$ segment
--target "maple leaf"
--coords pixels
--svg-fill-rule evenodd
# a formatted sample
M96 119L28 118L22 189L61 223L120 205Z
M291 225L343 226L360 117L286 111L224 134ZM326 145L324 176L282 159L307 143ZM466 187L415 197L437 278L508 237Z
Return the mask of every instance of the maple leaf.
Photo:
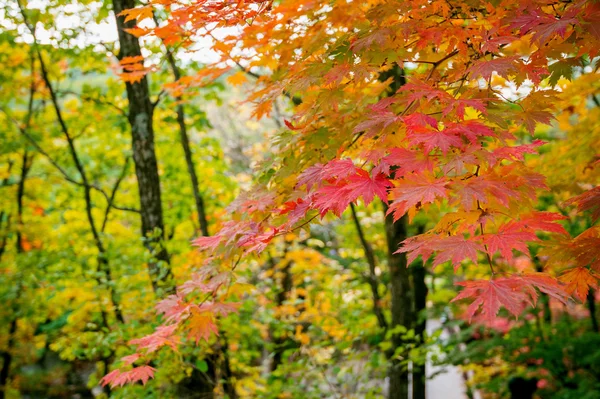
M379 46L379 47L383 46L388 39L392 34L392 30L385 28L381 29L378 29L358 39L353 39L350 46L350 49L355 52L359 52L365 49Z
M124 10L117 15L125 17L125 22L130 22L128 21L136 20L138 24L142 21L146 19L151 19L153 16L153 9L151 5L146 5L148 6L143 6Z
M436 179L430 175L411 175L410 178L397 181L397 186L390 191L394 200L387 213L390 214L393 212L395 221L399 220L407 211L410 208L417 205L421 205L434 202L436 198L447 198L447 193L446 186L448 183L444 178L440 179Z
M464 119L465 115L465 111L468 106L482 113L483 114L487 114L486 100L480 99L462 99L462 98L454 101L449 105L442 110L442 115L447 116L450 112L454 111L460 120Z
M475 262L477 262L477 251L483 251L484 248L478 243L460 236L452 236L448 237L445 237L430 243L431 249L437 252L433 265L434 267L450 260L455 271L457 270L463 260L470 259Z
M502 160L502 159L523 161L525 154L537 154L539 146L546 144L546 142L539 140L534 140L531 144L527 144L516 146L507 147L503 147L496 149L492 152L494 157L498 160Z
M569 295L566 291L564 286L560 284L558 280L550 276L548 273L536 272L534 273L529 273L514 277L522 280L527 286L525 287L535 287L551 297L556 299L566 305ZM534 306L536 305L538 297L537 293L534 289L526 291L530 294Z
M438 125L438 121L431 116L416 112L406 116L401 119L407 125L407 130L410 131L421 128L425 128L429 126L437 130Z
M283 204L283 208L280 210L280 214L288 214L288 220L287 222L291 225L293 225L305 216L309 209L311 209L312 202L312 198L308 198L306 201L301 198L296 201L289 201Z
M457 123L448 123L444 131L448 134L460 135L464 137L473 144L478 144L479 137L490 136L494 136L494 131L490 128L479 122L471 120L467 121L464 121L459 124Z
M515 316L519 316L525 308L525 303L529 301L528 295L517 288L522 287L523 282L518 279L512 278L496 278L498 279L468 281L455 283L465 288L450 302L471 298L475 298L473 302L469 305L466 311L466 316L471 320L480 307L482 316L491 322L497 314L502 306Z
M213 314L206 312L193 312L188 324L189 334L188 333L189 338L194 339L196 345L203 338L207 343L212 334L219 335L218 328L214 322Z
M180 339L174 334L179 324L173 324L171 325L157 327L154 333L141 338L131 340L129 343L132 345L138 345L140 349L145 349L149 354L157 350L163 346L168 346L176 351Z
M206 302L201 305L197 309L201 312L210 312L216 314L220 314L225 317L231 313L236 313L241 305L241 303L237 302L229 302L225 303L221 302Z
M592 211L592 219L595 223L600 217L600 186L596 187L570 199L564 202L565 205L576 205L578 212Z
M100 381L100 383L103 387L109 384L113 387L118 386L121 380L119 377L121 376L121 372L119 369L115 369L103 377ZM125 383L124 381L123 384Z
M352 201L348 197L348 190L345 183L339 183L341 184L325 186L319 189L315 194L313 204L319 211L322 218L328 211L332 211L335 215L340 216Z
M371 177L367 171L359 169L357 173L348 177L348 183L346 186L348 202L353 202L361 195L366 206L371 203L376 195L384 202L387 203L387 189L393 186L392 184L387 178L381 174Z
M184 302L183 298L178 295L170 295L159 302L155 307L157 314L163 314L166 322L170 322L175 320L179 321L184 314L189 310L189 305Z
M408 134L409 143L412 145L422 144L425 151L430 152L436 148L438 148L446 155L451 146L459 148L464 148L463 140L452 131L444 129L443 131L428 129L422 129L419 131L413 131Z
M110 385L112 388L134 382L141 381L143 385L150 379L154 377L155 368L145 365L143 365L127 371L121 371L118 369L114 370L102 378L100 382L102 386Z
M503 57L490 60L480 60L474 63L468 70L473 78L481 77L486 80L489 80L494 72L503 77L508 77L509 73L515 69L515 61L519 58L516 56L511 56L509 57Z
M434 235L418 235L420 236L410 237L402 242L402 247L395 252L398 253L407 252L407 259L409 264L413 261L421 254L424 262L435 252L437 252L433 267L450 260L455 270L459 267L461 262L466 259L470 259L477 263L477 251L485 250L481 244L471 239L466 239L462 236L454 236L442 237Z
M324 170L325 178L329 178L342 179L349 177L360 171L354 164L350 158L346 158L341 160L333 160L329 162L324 166Z
M503 204L503 205L508 206L510 198L518 195L506 185L507 181L496 181L490 176L481 175L475 176L463 181L457 181L453 182L451 187L464 210L472 210L477 208L477 202L484 203L488 203L488 196Z
M141 355L137 353L134 354L122 357L120 360L124 362L127 365L131 365L141 357Z
M402 119L394 113L390 111L382 111L380 112L376 112L369 114L368 119L365 120L359 123L354 127L353 132L356 133L365 132L365 137L370 137L374 136L382 131L386 128Z
M544 110L528 109L526 108L516 116L518 122L524 124L529 133L533 135L535 131L536 124L539 123L549 125L554 118L554 116L549 112Z
M299 187L305 185L309 191L312 187L312 186L323 181L325 177L324 164L318 163L305 169L298 177L296 186Z
M222 236L218 235L212 236L202 236L197 238L192 241L192 245L197 247L201 250L213 250L220 244Z
M141 381L143 386L149 379L154 377L154 372L157 370L152 367L145 365L134 368L128 372L129 377L129 382Z
M531 30L534 34L531 39L532 43L535 43L541 46L543 45L557 35L563 38L567 38L567 28L571 25L579 24L579 21L575 18L565 18L557 19L551 17L542 19L544 20Z
M392 148L389 155L383 158L388 165L400 167L403 176L406 173L412 172L419 174L425 171L430 171L433 167L433 163L430 157L422 152L418 151L412 151L402 148ZM396 171L396 176L399 176L398 171Z
M519 226L512 223L508 223L500 228L497 233L489 233L481 235L482 242L487 246L487 250L491 257L494 255L496 251L500 251L501 255L508 261L512 260L513 256L512 249L517 250L528 256L529 250L527 244L528 241L540 241L534 233L526 231L522 231Z
M594 288L597 287L599 276L588 269L584 267L575 267L565 271L559 276L559 280L566 283L565 291L570 294L574 294L576 296L583 302L586 300L590 287Z
M400 88L397 92L409 92L406 96L406 101L409 103L414 101L418 102L424 99L429 102L435 99L447 102L455 100L450 94L443 90L436 88L429 84L417 79L411 79L411 81Z
M521 216L519 220L513 222L514 225L529 231L538 231L538 230L557 233L565 235L569 235L563 226L557 223L558 221L568 219L564 216L556 213L535 211Z
M314 185L320 186L324 181L333 179L336 180L343 179L351 175L356 173L358 170L350 158L339 160L333 160L324 165L319 163L312 166L304 170L299 176L297 180L297 187L305 185L309 191Z

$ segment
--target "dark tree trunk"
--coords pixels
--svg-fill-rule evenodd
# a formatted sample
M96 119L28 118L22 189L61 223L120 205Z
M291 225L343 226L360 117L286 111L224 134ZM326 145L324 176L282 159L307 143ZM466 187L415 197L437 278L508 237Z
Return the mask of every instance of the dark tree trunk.
M140 208L142 227L142 233L146 240L146 246L152 253L155 261L149 263L149 272L153 288L156 293L161 286L168 291L172 291L172 285L170 281L172 277L169 265L169 255L163 243L164 233L164 227L159 176L154 144L153 117L153 105L151 101L147 78L143 77L139 82L126 82L126 88L129 105L128 118L131 127L133 155L140 199ZM142 57L141 50L138 39L124 30L135 27L135 21L124 22L124 16L118 16L123 10L135 8L135 0L112 0L113 8L116 18L120 46L119 59L126 57Z
M590 314L591 327L594 332L598 332L599 330L599 325L597 317L595 297L596 290L592 288L590 288L587 298L587 304Z
M548 324L552 324L552 313L550 307L550 300L549 296L545 293L540 293L540 299L539 301L542 305L543 313L543 317L544 323ZM537 272L543 272L543 267L537 255L533 257L534 264Z
M425 282L426 270L422 262L414 262L410 268L412 276L412 280L414 291L414 322L415 334L419 339L419 344L423 344L425 338L426 324L427 319L425 314L428 289ZM425 359L421 359L422 361L413 362L412 376L413 386L413 399L426 399L426 368Z
M230 363L228 341L227 336L225 331L222 331L221 335L223 342L223 346L220 351L222 355L221 364L221 378L223 381L223 388L226 395L228 399L236 399L238 398L236 389L233 380L233 376Z
M388 264L390 280L391 306L391 328L393 329L397 326L403 326L410 330L414 319L413 293L410 281L410 274L405 253L396 253L401 243L407 236L407 215L394 223L392 214L384 217L388 251ZM402 334L392 334L392 348L388 351L389 365L388 373L389 385L389 399L407 399L409 392L409 374L407 366L407 351L400 351L398 356L394 356L399 348L404 348Z

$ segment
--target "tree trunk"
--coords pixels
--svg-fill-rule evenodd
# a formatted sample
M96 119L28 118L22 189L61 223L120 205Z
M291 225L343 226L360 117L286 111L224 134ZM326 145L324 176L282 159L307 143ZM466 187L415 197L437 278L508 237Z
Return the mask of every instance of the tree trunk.
M388 263L390 279L391 305L391 330L398 326L404 326L407 330L411 329L414 318L413 303L413 294L410 282L410 273L407 267L407 261L405 253L396 253L401 243L407 236L407 215L394 223L392 215L386 215L385 220L385 227L388 250ZM394 333L392 337L392 346L387 355L389 359L388 377L389 381L389 399L407 399L409 394L409 374L406 362L408 353L403 349L404 345L402 334ZM385 209L387 213L387 205Z
M140 210L142 226L142 233L146 241L146 247L153 253L154 260L149 263L149 272L153 288L156 293L161 285L167 291L172 291L172 276L169 264L169 255L163 243L164 229L159 176L154 144L153 117L153 105L151 101L147 78L144 76L139 82L126 82L126 88L129 105L128 118L131 127L133 155L140 199ZM124 30L135 27L135 21L124 22L124 17L119 15L123 10L135 8L135 0L112 0L117 25L120 47L118 58L122 59L126 57L141 57L142 53L138 39Z
M412 276L412 280L414 291L414 322L415 334L419 339L419 344L423 345L425 337L427 319L425 314L428 289L425 282L426 270L422 262L414 262L410 268ZM412 374L413 388L413 399L426 399L426 368L425 359L420 359L424 362L413 362Z
M599 325L597 317L596 309L595 296L596 290L592 288L590 288L587 298L587 304L590 314L591 327L594 332L598 332L599 330Z

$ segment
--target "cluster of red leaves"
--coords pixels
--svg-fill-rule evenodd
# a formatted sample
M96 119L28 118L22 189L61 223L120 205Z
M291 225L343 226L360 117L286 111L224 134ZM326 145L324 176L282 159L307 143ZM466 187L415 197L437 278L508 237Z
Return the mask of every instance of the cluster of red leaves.
M181 333L187 333L187 338L198 344L201 339L208 342L211 337L220 334L215 320L219 316L225 316L238 310L239 303L216 301L217 293L220 287L229 284L231 277L231 272L218 273L212 266L206 266L199 272L194 274L192 278L177 288L177 293L169 296L158 303L155 308L158 315L163 315L163 324L159 325L152 334L130 341L129 344L137 346L137 352L121 358L122 366L106 375L101 382L103 386L109 384L113 387L140 381L145 384L149 378L153 377L155 369L146 364L128 369L136 361L144 361L147 356L166 346L177 352L181 340ZM204 294L200 302L194 294ZM200 240L209 241L211 237L201 237ZM187 299L191 294L192 298Z

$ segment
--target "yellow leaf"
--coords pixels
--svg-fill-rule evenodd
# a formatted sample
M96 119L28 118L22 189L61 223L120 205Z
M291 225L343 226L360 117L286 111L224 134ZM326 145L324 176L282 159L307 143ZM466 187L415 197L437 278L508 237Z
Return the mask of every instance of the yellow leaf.
M247 78L246 73L242 71L239 71L234 74L229 76L227 80L231 85L235 86L239 86L247 82Z

